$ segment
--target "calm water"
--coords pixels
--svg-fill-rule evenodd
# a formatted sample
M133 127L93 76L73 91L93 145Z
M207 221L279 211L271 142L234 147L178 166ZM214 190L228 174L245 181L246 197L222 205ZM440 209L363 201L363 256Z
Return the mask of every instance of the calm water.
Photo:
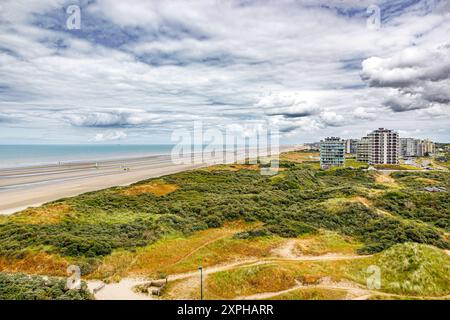
M15 167L44 164L56 164L59 162L73 162L91 160L103 160L127 158L163 154L170 154L174 145L0 145L0 168Z

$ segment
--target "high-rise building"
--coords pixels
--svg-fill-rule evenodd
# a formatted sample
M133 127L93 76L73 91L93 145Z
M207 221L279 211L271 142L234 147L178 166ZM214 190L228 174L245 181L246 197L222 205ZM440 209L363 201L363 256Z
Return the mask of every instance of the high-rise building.
M345 153L348 154L356 154L357 152L357 145L359 140L357 139L346 139L345 142Z
M417 156L427 156L430 154L434 154L435 152L435 146L433 142L428 139L424 139L426 140L419 140L417 144Z
M368 160L369 164L397 164L399 156L399 137L398 133L388 129L380 128L375 130L368 135L369 141L369 158Z
M418 146L418 140L413 138L400 138L400 154L402 158L408 158L417 156Z
M320 167L326 169L335 166L344 166L344 152L345 150L344 141L337 137L328 137L320 142Z
M364 162L368 162L369 160L369 139L366 135L366 137L362 137L358 142L357 147L357 151L356 160L359 161Z
M400 154L403 158L418 157L426 156L430 154L435 154L435 146L433 142L427 139L424 140L412 138L400 138Z

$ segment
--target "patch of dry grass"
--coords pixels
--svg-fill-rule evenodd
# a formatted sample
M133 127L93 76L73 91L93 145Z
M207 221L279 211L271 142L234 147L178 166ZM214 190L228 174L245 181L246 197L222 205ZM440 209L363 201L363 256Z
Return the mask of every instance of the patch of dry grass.
M159 181L153 181L148 183L132 186L126 189L121 191L122 194L130 196L138 195L146 193L150 193L157 196L163 196L173 192L177 190L180 187L174 184L170 184Z
M422 177L416 177L415 179L420 182L427 185L432 185L439 184L440 182L436 180Z
M17 259L8 257L0 257L0 271L3 272L14 273L21 272L19 273L36 274L56 276L67 276L66 270L70 263L63 258L58 256L45 253L28 253L25 257L21 259Z
M298 239L295 248L294 246L294 251L296 251L300 254L307 255L312 255L316 256L331 253L346 254L350 255L352 254L356 254L357 249L359 249L363 245L348 236L341 235L337 233L325 230L321 230L318 235L309 235Z
M279 159L298 163L300 163L315 161L319 161L320 156L318 152L299 152L291 151L293 152L290 152L282 153Z
M350 201L352 201L360 203L367 207L371 207L372 205L371 201L364 197L359 196L355 196L351 198L350 197Z
M209 299L231 299L242 296L249 296L260 293L286 290L295 286L298 282L304 284L316 284L324 277L330 277L331 281L339 281L343 279L345 268L351 261L343 261L311 262L313 261L282 261L260 265L236 268L228 271L223 271L208 275L205 284L205 296Z
M11 216L11 220L22 223L31 224L57 224L72 211L71 207L65 203L55 203L51 204L48 204L40 207L27 209Z
M396 182L394 178L392 178L389 174L385 174L382 173L375 175L375 182L383 184L396 184Z

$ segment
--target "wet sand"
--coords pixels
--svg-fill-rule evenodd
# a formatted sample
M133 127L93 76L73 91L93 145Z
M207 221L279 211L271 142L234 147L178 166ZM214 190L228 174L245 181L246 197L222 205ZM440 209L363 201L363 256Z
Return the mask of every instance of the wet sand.
M87 192L94 191L115 186L124 186L147 179L210 165L199 160L198 156L193 157L193 164L173 164L170 154L146 157L117 160L72 163L16 168L0 169L0 214L11 214L32 207L39 206L45 203L67 197L75 196ZM240 160L253 155L251 150L249 154L239 152L235 154L236 159ZM292 147L280 147L280 151L285 151L293 149Z

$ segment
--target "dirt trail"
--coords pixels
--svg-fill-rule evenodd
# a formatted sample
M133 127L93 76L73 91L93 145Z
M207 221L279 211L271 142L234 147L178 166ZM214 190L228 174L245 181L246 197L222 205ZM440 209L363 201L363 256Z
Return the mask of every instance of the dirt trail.
M177 261L174 263L173 263L174 265L182 261L191 256L203 248L204 248L209 245L220 240L221 240L231 236L230 235L236 232L241 231L239 230L233 230L233 232L229 234L224 235L217 238L215 238L201 245L194 250L190 252L186 255L182 257Z
M379 295L389 297L405 297L400 295L373 290L366 288L359 284L346 280L342 280L339 282L332 282L328 277L322 279L321 283L316 285L303 285L298 283L294 286L288 289L275 292L265 292L247 296L240 296L235 298L235 300L250 300L267 299L279 296L279 295L300 289L315 289L338 290L347 290L347 295L345 300L366 300L375 295ZM447 296L425 297L418 296L415 298L421 298L437 300L442 299L449 299L450 295L445 295Z
M348 255L330 254L319 256L296 256L288 255L289 258L280 258L274 257L263 259L256 259L254 258L236 261L225 264L204 268L203 273L204 276L218 272L230 270L236 268L257 266L258 265L268 264L280 261L328 261L365 258L369 256ZM96 299L101 300L108 299L113 300L122 299L126 300L130 299L145 300L151 300L153 297L134 292L133 289L136 285L143 284L152 280L150 279L134 278L128 277L130 278L123 278L119 283L106 284L104 288L98 291L95 295ZM190 272L168 275L168 281L180 280L198 276L199 272L196 270ZM99 281L90 281L89 283L91 288L96 288L95 284ZM283 248L280 252L285 252L287 248ZM288 242L289 247L293 245Z
M298 283L294 286L288 289L280 291L274 292L268 292L260 293L248 296L240 296L235 298L235 300L258 300L267 299L276 296L293 291L304 287L301 283L297 282Z
M395 179L390 176L390 172L381 171L380 170L381 174L377 174L375 177L375 182L383 184L381 183L395 184L396 186L396 182Z
M276 257L280 257L282 260L299 261L329 261L351 259L359 259L369 257L369 255L348 255L336 253L328 253L321 255L316 256L296 254L294 251L297 242L294 238L285 242L281 246L274 248L271 252L275 257L267 258L266 257L266 261L273 260L271 261L276 261L277 259Z
M104 287L94 294L97 300L153 300L152 296L148 295L140 294L133 291L133 287L147 282L149 281L141 278L123 278L120 282L116 283L105 284ZM88 281L88 286L91 291L101 285L101 281Z
M254 259L247 259L245 260L240 260L232 262L225 264L209 267L205 267L203 270L203 275L206 275L214 273L228 270L233 269L237 267L243 267L254 266L263 264L270 263L270 261ZM199 276L199 271L193 271L184 273L174 274L168 276L168 280L171 281L189 278L190 277Z
M294 251L296 243L297 243L295 239L291 239L282 244L282 245L275 248L270 252L275 255L283 258L292 259L298 258L298 255L295 254Z
M329 277L325 277L321 279L320 284L314 285L305 285L296 281L296 285L288 289L283 290L274 292L265 292L251 295L247 296L240 296L234 299L239 300L250 300L267 299L271 298L293 291L300 289L321 289L342 290L346 290L348 299L361 299L365 297L367 298L374 294L369 290L356 283L346 280L342 280L338 282L333 282Z

